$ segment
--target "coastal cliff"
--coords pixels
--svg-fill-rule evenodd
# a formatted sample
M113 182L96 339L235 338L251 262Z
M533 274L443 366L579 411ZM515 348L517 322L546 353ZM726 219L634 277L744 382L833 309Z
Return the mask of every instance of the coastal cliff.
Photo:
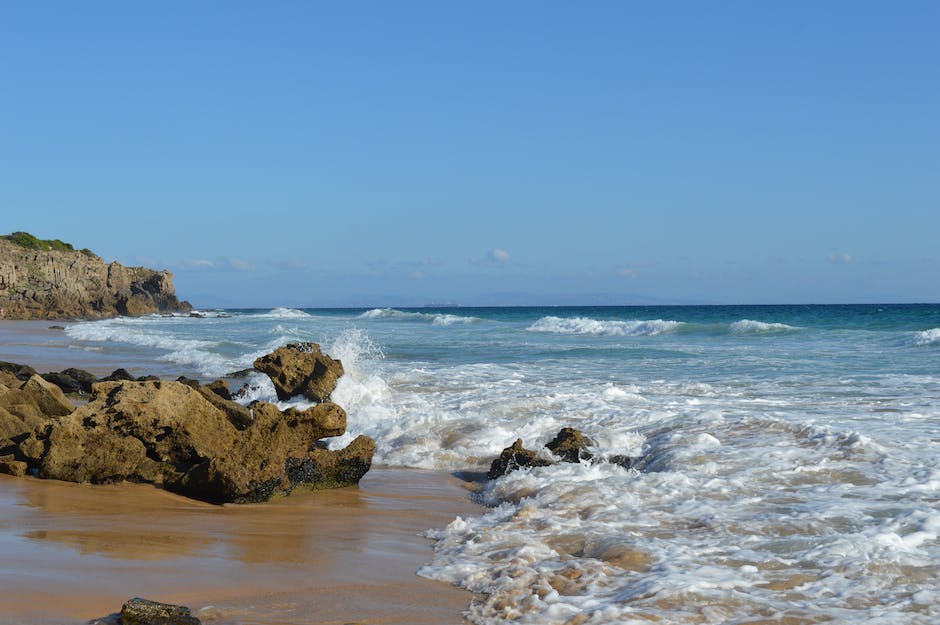
M38 239L27 233L20 232L0 237L0 319L46 319L99 318L119 316L136 316L154 313L190 311L192 307L188 302L176 298L172 273L140 267L126 267L117 262L107 263L89 250L75 250L71 245L57 240L47 241Z

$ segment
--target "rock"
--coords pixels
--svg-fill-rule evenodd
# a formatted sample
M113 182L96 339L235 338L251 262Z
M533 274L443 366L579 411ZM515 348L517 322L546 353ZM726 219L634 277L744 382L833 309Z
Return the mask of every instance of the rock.
M211 502L259 502L297 490L327 488L356 484L369 469L375 446L372 440L361 435L343 450L328 450L317 447L318 439L342 435L346 428L346 413L341 407L327 401L304 410L290 408L282 412L273 404L255 401L249 409L222 398L204 386L197 390L179 382L154 382L118 381L95 383L91 400L66 416L47 421L34 429L18 443L17 452L42 477L78 482L105 483L125 480L157 484L175 492Z
M307 342L286 345L265 356L259 358L254 361L254 368L269 376L274 384L278 398L282 401L300 394L313 401L326 401L336 386L338 379L344 372L341 362L323 354L318 344Z
M107 377L101 378L100 382L127 381L136 381L136 377L131 374L125 368L118 368L109 375Z
M0 440L7 439L11 440L22 436L32 430L33 425L38 424L39 420L30 420L29 424L21 417L8 411L6 408L0 407Z
M228 419L237 429L242 430L249 426L253 421L252 413L250 409L229 399L225 399L218 394L213 392L206 386L197 386L194 388L206 399L225 414Z
M14 455L8 455L0 456L0 473L20 477L25 476L27 472L27 464L24 462L16 460Z
M644 466L644 458L640 457L633 457L618 454L608 457L607 461L611 464L615 464L627 469L633 469L642 470Z
M224 380L220 379L204 386L205 388L223 399L228 400L232 400L232 395L228 383Z
M40 374L43 379L57 386L65 393L70 393L77 394L82 390L79 382L63 372L49 372L49 373Z
M515 470L521 468L529 467L550 466L552 462L539 456L536 451L529 450L524 448L522 438L516 440L513 445L503 450L498 458L493 461L487 475L488 479L495 479Z
M195 390L199 389L201 385L199 381L185 376L179 376L176 381L186 385Z
M20 381L25 381L37 373L31 366L3 361L0 361L0 371L4 371L13 375Z
M137 315L164 312L188 312L192 306L176 298L172 273L140 267L125 267L116 262L107 264L99 257L87 250L74 250L71 245L56 241L42 241L24 232L0 237L0 306L6 319L55 319L112 317L118 315Z
M188 607L162 603L139 598L133 598L124 604L120 613L91 621L88 625L201 625L201 621L192 615Z
M594 445L593 441L578 430L568 427L561 429L554 439L545 445L554 455L559 457L563 462L576 463L583 459L588 460L593 459L593 454L588 451L588 447Z
M85 370L74 368L67 368L60 373L68 376L77 382L82 392L86 393L90 393L92 389L92 385L98 381L95 375Z
M142 382L156 382L162 380L158 376L152 375L141 376L136 378L135 381Z
M36 404L43 416L64 416L72 412L76 407L65 396L59 387L47 381L37 374L32 376L20 389L21 395Z
M65 330L65 327L60 325L52 325L47 328L50 330L57 330L62 331L60 330Z

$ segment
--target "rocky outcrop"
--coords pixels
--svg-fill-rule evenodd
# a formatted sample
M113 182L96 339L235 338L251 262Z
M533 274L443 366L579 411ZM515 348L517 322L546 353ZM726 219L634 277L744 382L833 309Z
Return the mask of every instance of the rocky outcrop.
M201 621L192 615L190 608L183 606L162 603L140 598L133 598L123 605L120 613L113 614L107 617L91 621L88 625L200 625Z
M116 262L106 264L101 258L87 250L76 251L66 244L26 247L17 242L23 239L11 235L0 240L0 319L44 319L99 318L122 315L133 316L155 313L190 311L192 306L176 298L172 273L140 267L126 267Z
M572 463L587 462L592 464L602 462L618 465L627 469L643 469L643 459L624 455L613 455L605 457L598 457L589 449L595 443L580 431L569 427L564 427L558 433L545 447L560 462ZM554 465L554 460L547 458L536 451L524 448L522 439L517 439L511 446L504 449L492 463L487 475L488 479L496 479L518 469Z
M174 381L118 379L94 383L89 403L75 408L57 386L34 374L22 384L14 375L0 371L0 382L21 384L15 391L4 385L0 387L0 472L23 474L28 467L40 477L77 482L102 483L129 481L155 484L178 493L211 502L260 502L298 490L340 487L356 484L370 468L375 448L374 440L361 435L344 449L330 450L319 444L320 439L342 435L346 430L346 412L338 405L325 401L303 410L291 407L283 411L271 403L256 401L246 407L231 400L227 384L219 381L203 386L190 380ZM326 358L317 347L303 351L310 363L305 367L294 361L296 368L314 370L315 364Z
M323 353L316 343L305 342L292 344L279 348L272 353L255 360L254 367L269 376L274 384L279 399L283 401L297 395L302 395L313 401L324 401L328 399L344 370L341 362Z

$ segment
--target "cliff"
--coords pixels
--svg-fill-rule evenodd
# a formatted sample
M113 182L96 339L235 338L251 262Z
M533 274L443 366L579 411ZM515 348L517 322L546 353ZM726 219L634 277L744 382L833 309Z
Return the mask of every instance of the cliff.
M172 273L140 267L126 267L116 262L108 264L89 250L76 251L70 245L57 240L43 241L23 232L0 238L0 319L46 319L99 318L123 315L130 316L168 312L185 312L191 310L191 304L176 298Z

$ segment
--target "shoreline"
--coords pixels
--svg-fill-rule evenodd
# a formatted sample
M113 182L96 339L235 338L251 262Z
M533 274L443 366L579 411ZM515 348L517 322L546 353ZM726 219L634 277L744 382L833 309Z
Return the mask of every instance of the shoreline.
M118 611L124 601L134 596L189 606L204 623L275 625L300 622L318 624L355 622L460 624L473 595L448 584L418 577L415 572L432 558L431 544L423 532L446 525L457 516L480 513L458 478L444 472L374 466L358 487L298 494L270 503L216 506L184 498L151 486L134 484L90 485L0 475L0 603L4 608L0 623L31 623L35 625L80 623Z
M479 514L483 508L470 500L467 484L450 473L374 465L357 487L299 493L266 503L214 505L183 497L150 485L128 483L94 485L0 475L0 625L78 625L119 611L123 603L134 596L190 607L202 623L270 625L361 623L453 625L462 623L473 594L449 584L418 577L416 571L433 559L432 544L424 532L445 527L456 517ZM50 320L4 320L0 325L0 360L26 364L41 372L77 367L104 376L119 367L153 373L152 360L120 350L107 353L70 348L71 340Z

